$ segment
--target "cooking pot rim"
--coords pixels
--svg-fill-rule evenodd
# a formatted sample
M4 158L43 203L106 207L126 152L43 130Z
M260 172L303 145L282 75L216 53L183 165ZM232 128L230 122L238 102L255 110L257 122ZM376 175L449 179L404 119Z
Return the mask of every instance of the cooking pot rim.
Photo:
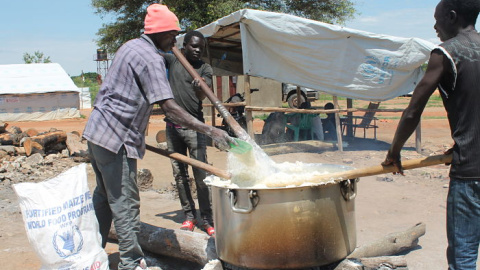
M333 180L326 182L314 184L307 184L299 186L274 187L257 186L247 187L240 187L235 185L229 184L231 185L222 185L213 183L206 179L203 181L208 185L214 187L226 189L239 190L279 190L296 189L309 188L320 187L324 187L341 183L341 182L350 180L352 179ZM356 183L359 179L357 178L353 179Z
M229 189L236 190L276 190L297 189L328 186L338 184L344 181L351 180L349 179L342 179L330 180L325 182L319 183L308 183L303 185L297 186L273 187L262 186L240 187L234 184L222 184L216 183L219 181L211 181L213 176L208 176L203 180L207 185L219 188ZM356 169L354 167L342 165L326 163L303 163L307 166L314 166L325 165L337 167L343 169L343 171ZM231 180L221 178L221 179L229 182ZM356 181L360 180L357 177L355 180Z

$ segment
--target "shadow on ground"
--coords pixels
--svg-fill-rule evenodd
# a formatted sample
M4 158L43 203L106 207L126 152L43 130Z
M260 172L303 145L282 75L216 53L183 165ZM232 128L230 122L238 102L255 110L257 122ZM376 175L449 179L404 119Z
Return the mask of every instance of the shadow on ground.
M175 222L180 224L184 221L185 217L183 211L179 210L175 211L173 211L156 214L155 216L160 217L167 220L171 220Z
M344 147L344 151L369 151L367 150L376 151L383 151L387 152L390 147L391 143L379 140L372 139L356 138L352 138L354 139L349 139L345 140L345 141L347 145L348 146ZM415 148L413 147L404 147L403 150L415 150Z

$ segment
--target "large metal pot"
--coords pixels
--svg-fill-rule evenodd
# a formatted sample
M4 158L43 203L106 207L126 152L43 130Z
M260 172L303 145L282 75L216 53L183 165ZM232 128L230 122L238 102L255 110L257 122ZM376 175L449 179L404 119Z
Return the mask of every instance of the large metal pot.
M354 199L356 194L356 179L339 182L305 187L251 189L247 188L229 188L209 183L212 190L212 197L216 235L215 241L218 257L225 262L239 267L261 269L292 269L305 268L325 265L343 259L355 249L356 243L356 232ZM336 165L327 165L346 170L352 168Z

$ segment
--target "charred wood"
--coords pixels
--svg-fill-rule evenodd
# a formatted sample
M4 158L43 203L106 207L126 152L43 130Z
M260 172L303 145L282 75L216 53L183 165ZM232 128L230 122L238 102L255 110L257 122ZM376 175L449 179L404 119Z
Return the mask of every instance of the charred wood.
M20 128L16 126L12 126L6 129L8 130L5 130L9 133L15 134L19 134L23 132L22 131L21 128Z
M4 133L0 134L0 145L12 145L19 146L22 139L28 136L24 133L14 133L6 132L8 133Z
M0 122L0 134L7 132L6 130L8 125L9 124L1 121Z
M67 138L66 132L62 131L53 131L55 132L50 132L43 134L31 137L25 139L23 145L25 149L27 156L29 156L34 153L39 153L44 154L49 148L59 143L65 142Z

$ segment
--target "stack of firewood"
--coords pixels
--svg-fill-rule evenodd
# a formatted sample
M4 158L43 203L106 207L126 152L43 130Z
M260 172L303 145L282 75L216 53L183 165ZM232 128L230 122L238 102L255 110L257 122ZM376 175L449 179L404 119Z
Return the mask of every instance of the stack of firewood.
M10 155L24 155L29 156L36 153L44 155L63 151L64 149L68 149L70 157L71 156L87 157L87 146L78 132L68 132L70 133L52 128L46 132L39 132L34 129L28 129L22 132L21 128L14 126L9 127L8 123L0 122L0 150Z

